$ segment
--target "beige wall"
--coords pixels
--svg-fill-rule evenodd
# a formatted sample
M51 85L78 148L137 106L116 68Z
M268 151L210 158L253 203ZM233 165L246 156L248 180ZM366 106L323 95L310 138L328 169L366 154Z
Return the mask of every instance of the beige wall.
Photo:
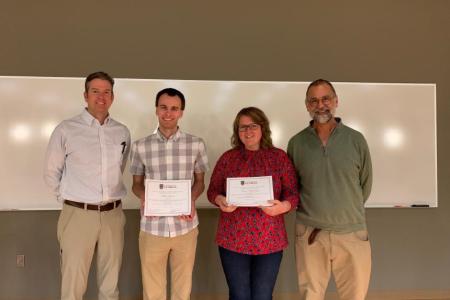
M262 80L307 81L322 77L335 81L437 83L437 112L439 209L369 209L367 214L373 249L374 264L370 290L447 290L450 284L450 160L446 154L450 152L448 133L450 110L450 1L288 1L284 2L262 1L223 2L216 4L212 1L86 1L83 5L78 1L69 2L52 0L39 2L3 0L0 13L0 75L61 76L84 76L91 71L103 69L118 77L229 80ZM0 299L57 298L59 285L58 250L55 234L57 211L37 211L33 212L0 212ZM202 210L198 257L194 278L194 292L226 292L226 288L213 240L214 228L217 221L217 211ZM120 286L125 299L140 295L139 263L137 249L138 211L127 211L127 240ZM296 292L292 248L285 255L277 286L277 292ZM15 254L26 254L26 268L15 268ZM95 294L95 281L92 277L87 294L92 298ZM292 216L289 216L290 234L292 238ZM415 106L404 107L405 115Z

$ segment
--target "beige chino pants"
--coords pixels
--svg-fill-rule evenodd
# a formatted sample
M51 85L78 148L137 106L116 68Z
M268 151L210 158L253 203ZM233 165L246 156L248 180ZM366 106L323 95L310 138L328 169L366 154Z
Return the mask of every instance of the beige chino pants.
M366 296L370 279L371 267L371 249L366 230L343 234L339 234L328 231L320 231L311 245L308 244L308 238L314 228L308 227L301 224L296 224L296 263L297 267L299 291L302 299L309 300L320 300L324 299L325 293L332 272L335 279L338 295L341 300L363 300Z
M190 299L192 283L192 273L194 265L198 232L198 228L195 228L186 234L174 237L163 237L152 235L140 230L139 241L139 248L141 261L141 265L143 289L143 300L164 300L168 297L166 288L167 282L166 278L167 262L169 260L171 279L170 300L186 300Z
M61 289L61 300L82 300L87 287L89 271L95 249L97 245L97 282L99 290L98 300L118 300L119 296L118 285L119 273L121 266L124 241L124 233L125 217L121 206L109 211L100 212L92 210L85 210L64 204L58 221L57 232L58 240L60 244L62 280Z

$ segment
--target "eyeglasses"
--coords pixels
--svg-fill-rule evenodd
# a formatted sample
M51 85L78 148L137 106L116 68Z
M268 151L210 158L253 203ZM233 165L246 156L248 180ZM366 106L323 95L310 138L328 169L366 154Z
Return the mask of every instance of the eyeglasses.
M332 100L335 96L333 95L326 95L321 98L312 98L308 99L308 104L314 107L318 105L321 100L322 104L327 106L330 105L330 104Z
M238 129L240 133L241 132L246 132L247 130L254 131L258 129L259 127L260 129L260 125L255 123L252 123L248 125L240 125Z

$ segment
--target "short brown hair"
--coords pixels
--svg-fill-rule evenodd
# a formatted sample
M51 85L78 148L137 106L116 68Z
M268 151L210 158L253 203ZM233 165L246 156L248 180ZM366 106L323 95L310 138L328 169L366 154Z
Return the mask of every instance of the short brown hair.
M114 81L114 79L108 74L105 72L99 71L90 74L86 77L85 84L85 91L87 94L88 90L90 81L94 80L95 79L100 79L108 81L111 85L113 91Z
M262 137L260 143L260 147L264 149L272 148L273 146L269 121L267 117L262 110L256 107L245 107L238 112L234 121L233 126L233 134L231 138L231 145L236 148L243 146L243 144L239 137L239 122L241 117L244 116L250 117L253 121L261 127Z

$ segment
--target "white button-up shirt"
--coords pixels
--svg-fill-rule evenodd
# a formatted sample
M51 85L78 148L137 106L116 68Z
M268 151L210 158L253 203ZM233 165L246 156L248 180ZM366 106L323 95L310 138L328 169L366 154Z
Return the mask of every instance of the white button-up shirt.
M102 125L85 109L81 114L60 123L55 129L51 136L48 146L45 161L44 180L61 203L64 199L93 204L101 204L123 198L126 194L126 189L122 180L122 175L130 148L130 134L128 128L122 124L108 117Z

